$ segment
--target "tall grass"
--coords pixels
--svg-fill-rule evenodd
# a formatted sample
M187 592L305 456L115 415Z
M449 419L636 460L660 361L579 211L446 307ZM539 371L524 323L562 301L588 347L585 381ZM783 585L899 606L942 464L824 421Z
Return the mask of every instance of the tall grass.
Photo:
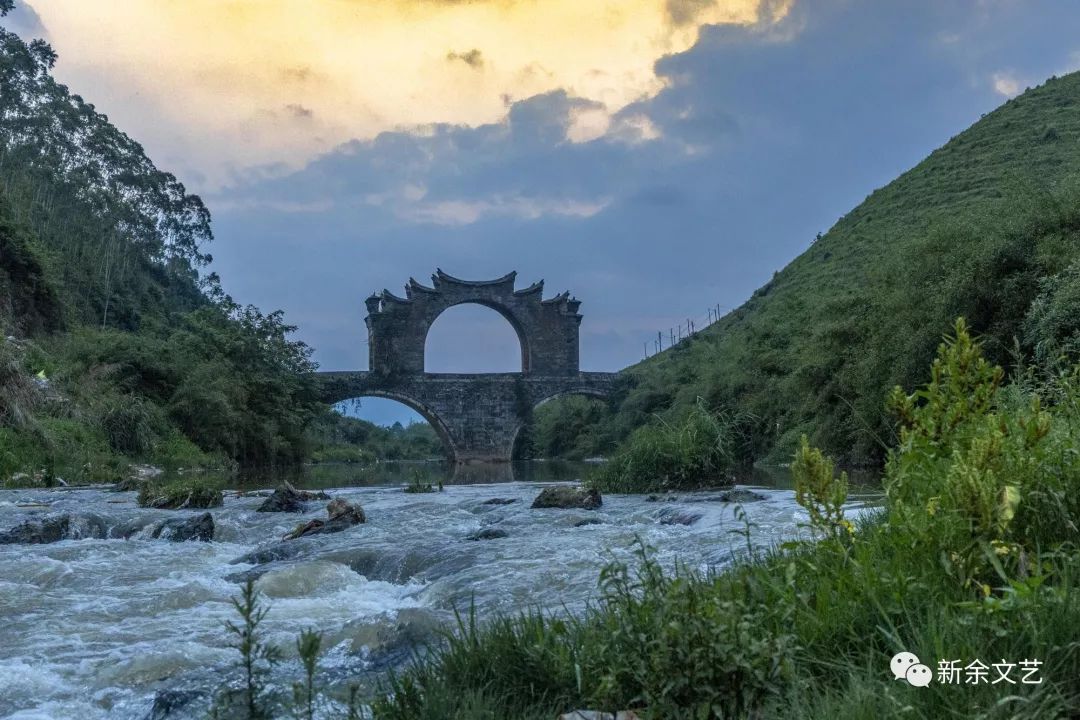
M587 480L589 485L603 492L636 493L694 489L732 484L728 471L745 460L746 418L737 414L718 414L710 412L700 400L679 422L670 422L658 417L650 424L637 429L609 462L597 468Z

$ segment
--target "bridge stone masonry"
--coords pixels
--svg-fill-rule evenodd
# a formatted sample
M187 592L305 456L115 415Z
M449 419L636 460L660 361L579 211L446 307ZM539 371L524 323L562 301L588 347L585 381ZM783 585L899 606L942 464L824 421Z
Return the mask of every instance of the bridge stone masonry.
M537 405L563 395L609 396L618 374L579 371L580 301L566 293L542 300L543 280L521 290L514 290L516 271L492 281L465 281L438 270L432 277L433 287L426 287L410 277L403 299L385 290L366 299L370 371L318 372L322 400L331 404L358 397L382 397L396 400L414 409L432 424L457 464L511 461L516 440ZM440 374L424 372L424 357L427 333L438 316L450 307L470 303L488 306L505 317L520 339L522 372L514 373Z

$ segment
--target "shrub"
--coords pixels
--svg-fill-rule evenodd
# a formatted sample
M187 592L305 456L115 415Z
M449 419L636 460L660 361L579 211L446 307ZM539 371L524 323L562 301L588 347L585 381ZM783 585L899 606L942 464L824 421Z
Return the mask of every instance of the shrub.
M732 483L726 472L743 462L745 416L729 414L712 414L700 400L681 422L668 422L658 417L654 423L637 429L611 460L594 471L587 481L590 486L605 492L622 492L637 493L695 489Z
M791 467L795 484L796 502L809 512L811 526L826 536L837 536L852 532L853 526L844 516L843 505L846 500L848 487L847 474L843 471L838 478L834 476L834 463L818 449L810 447L807 438L803 435Z
M155 446L152 456L152 461L166 470L173 471L183 469L187 470L196 469L233 469L235 465L231 460L219 454L212 454L206 453L180 432L175 429L170 429L162 440Z
M249 579L243 587L241 596L232 600L233 606L240 618L239 624L228 621L225 626L234 639L234 647L240 655L238 663L242 678L240 707L245 720L268 720L274 716L266 678L269 670L281 660L281 650L263 640L261 626L269 610L254 586L254 581ZM215 717L224 709L229 707L228 703L223 704L220 699L212 711Z
M108 398L102 405L98 421L112 450L131 457L139 457L147 455L154 447L159 434L165 430L165 420L160 409L140 396L129 394L121 394Z
M193 508L208 508L221 506L223 502L222 483L218 478L203 476L187 476L161 482L150 482L140 486L137 498L138 506L146 507L174 509Z
M428 482L424 482L424 473L414 468L411 474L409 484L405 486L404 493L430 493L443 491L443 485L441 480L438 481L437 487Z
M40 403L40 392L31 375L23 365L21 354L13 344L0 336L0 426L21 427L27 424L34 409Z
M1060 433L1051 436L1052 418L1036 393L1014 407L1005 406L1000 387L1005 373L985 360L962 319L956 322L955 335L942 344L931 368L931 383L910 396L895 388L888 402L900 419L900 444L888 457L885 485L889 500L890 522L920 545L942 546L944 553L933 553L964 586L978 585L987 595L994 575L1004 574L1003 564L1025 563L1024 555L1055 539L1033 531L1027 514L1016 517L1022 504L1050 492L1065 470L1072 485L1078 465L1060 444ZM1061 510L1042 503L1051 517L1061 517ZM1073 432L1065 431L1071 442Z

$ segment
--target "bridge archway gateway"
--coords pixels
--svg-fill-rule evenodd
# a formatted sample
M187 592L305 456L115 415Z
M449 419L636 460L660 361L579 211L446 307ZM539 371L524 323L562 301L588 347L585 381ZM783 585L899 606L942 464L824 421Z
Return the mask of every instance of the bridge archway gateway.
M319 372L322 400L332 404L355 397L372 396L397 400L417 410L440 434L456 463L510 462L515 439L537 405L556 396L579 394L603 397L611 393L617 374L579 371L580 302L566 292L546 300L542 298L543 280L519 291L514 288L516 271L491 281L465 281L436 270L431 288L410 278L403 298L384 290L366 299L369 352L369 371ZM425 373L424 357L427 333L437 317L448 308L465 303L482 304L502 314L514 329L521 343L521 372L465 374Z

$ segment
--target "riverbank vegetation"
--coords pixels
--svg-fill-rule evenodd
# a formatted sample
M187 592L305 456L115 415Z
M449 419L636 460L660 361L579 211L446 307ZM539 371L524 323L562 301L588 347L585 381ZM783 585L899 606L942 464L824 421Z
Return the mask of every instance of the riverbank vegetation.
M386 427L330 410L317 416L309 425L308 432L312 447L311 460L317 463L331 462L364 463L375 461L421 460L442 459L446 458L446 449L432 426L424 421L403 425L399 422Z
M933 362L930 382L911 395L897 388L888 401L899 428L899 443L887 458L884 508L851 520L843 514L844 484L825 455L804 442L793 462L798 496L811 518L804 538L714 574L683 568L673 575L662 570L643 548L639 567L610 566L601 577L602 599L580 618L534 613L482 623L464 614L455 633L393 680L375 707L376 717L393 720L506 717L547 719L576 708L634 709L644 718L780 717L791 718L939 717L1044 718L1072 716L1080 712L1080 652L1073 630L1080 619L1080 552L1076 544L1080 507L1080 367L1020 371L1004 386L1005 371L985 359L962 322ZM923 689L893 678L889 659L901 650L915 653L934 672L934 682Z
M292 463L304 458L309 449L305 426L321 408L314 400L309 347L288 338L292 329L280 315L237 304L219 286L206 249L212 238L209 211L173 177L155 166L137 143L50 75L56 55L43 40L28 42L0 27L0 483L108 482L122 478L131 462L150 462L166 468L222 467ZM10 3L0 3L0 15L10 10Z
M593 404L591 414L582 414L579 401L556 400L541 409L563 437L579 438L572 450L583 456L608 456L640 426L658 422L677 423L702 397L710 411L754 417L751 454L760 463L787 463L803 434L843 464L881 467L886 449L896 443L892 418L880 409L881 394L894 385L913 389L934 354L941 328L959 315L967 318L992 360L1008 370L1076 337L1080 315L1075 288L1080 264L1080 73L1073 73L1028 90L988 114L885 187L876 190L825 233L809 240L809 248L727 316L672 348L626 370L628 384L609 405Z
M223 484L220 477L196 475L184 477L173 478L163 481L148 479L138 485L137 504L141 507L151 507L161 509L197 509L219 507L224 503Z
M621 449L614 457L591 473L587 481L589 485L603 492L627 493L661 492L733 485L732 471L749 464L748 453L747 420L735 415L717 414L709 410L700 402L687 411L681 421L668 421L663 418L635 430Z

